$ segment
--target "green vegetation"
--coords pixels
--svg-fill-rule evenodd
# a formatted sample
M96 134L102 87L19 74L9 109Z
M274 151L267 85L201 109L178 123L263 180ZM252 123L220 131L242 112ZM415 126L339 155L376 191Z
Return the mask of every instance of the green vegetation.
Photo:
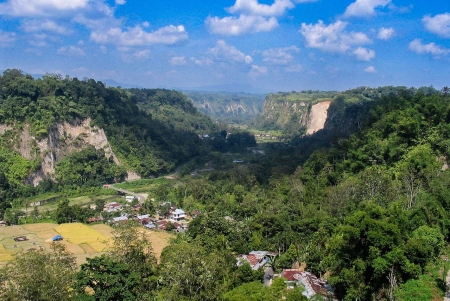
M196 210L203 212L190 222L188 232L178 235L163 251L158 264L143 231L130 223L117 227L112 250L104 256L90 259L62 291L67 293L67 299L86 300L302 300L302 286L297 287L288 293L283 278L275 279L269 288L262 285L262 270L254 271L247 265L237 266L235 256L257 250L280 252L280 257L267 263L279 274L283 268L301 265L314 274L326 276L339 300L427 300L441 298L445 290L443 279L443 257L447 255L450 238L450 171L446 168L450 154L450 96L430 88L408 89L402 87L360 88L343 92L321 92L281 93L269 95L269 100L288 108L305 100L298 114L305 114L314 103L330 98L329 119L324 129L316 134L304 137L296 134L304 130L299 119L284 124L293 132L285 132L295 138L287 144L272 143L265 145L266 156L253 155L249 150L245 164L235 164L229 168L224 168L233 158L223 153L237 151L243 154L247 146L256 146L255 137L246 132L227 133L226 129L209 133L202 141L197 137L170 152L164 147L176 141L153 138L137 142L132 139L146 136L145 130L156 133L146 125L171 121L164 117L180 114L180 109L160 100L164 92L180 98L179 102L186 112L191 110L186 99L175 92L107 89L94 82L88 81L79 85L97 85L92 89L118 96L135 111L140 128L118 118L108 126L102 116L118 117L110 112L114 103L101 102L108 113L90 113L94 123L105 128L115 151L130 166L139 166L149 173L166 171L184 158L192 158L176 180L156 179L140 180L120 185L131 190L148 189L150 194L141 211L152 214L159 208L161 216L167 214L170 206L160 207L158 203L167 202L190 213ZM125 171L106 159L102 151L87 148L64 158L57 167L56 181L47 180L33 189L21 184L21 174L35 168L32 160L20 160L15 152L5 152L0 163L10 168L0 176L0 187L3 198L16 199L38 191L55 193L87 190L104 181L112 181ZM96 212L73 204L63 197L49 217L59 222L82 221ZM171 127L174 132L204 131L204 125L190 128L194 110L183 118L172 120ZM222 167L203 177L193 177L187 174L210 160ZM13 262L5 273L5 282L12 287L22 285L15 275ZM7 208L5 216L10 224L22 220L23 212ZM26 79L37 85L46 81L67 85L73 81L50 78L35 81L18 76L19 83ZM27 122L36 129L42 129L42 124L32 119L32 114L15 119ZM127 138L137 149L126 149L119 137ZM153 157L150 161L141 151L149 150ZM93 107L80 105L76 114ZM9 122L8 112L4 111L2 122ZM18 166L18 175L14 174L14 165ZM42 216L42 210L30 214ZM200 145L190 149L192 142ZM123 125L127 130L120 134Z

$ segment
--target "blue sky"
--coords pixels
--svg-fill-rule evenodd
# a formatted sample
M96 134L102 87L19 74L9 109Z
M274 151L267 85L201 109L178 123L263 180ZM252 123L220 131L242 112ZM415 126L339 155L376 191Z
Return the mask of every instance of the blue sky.
M324 90L344 90L360 86L402 85L419 87L432 85L439 89L450 84L450 1L378 0L228 0L221 1L175 0L169 1L89 0L4 0L0 2L0 70L16 67L33 74L56 73L80 78L91 77L100 80L110 79L120 83L144 87L193 88L212 86L230 87L235 84L260 88L261 92L313 89Z

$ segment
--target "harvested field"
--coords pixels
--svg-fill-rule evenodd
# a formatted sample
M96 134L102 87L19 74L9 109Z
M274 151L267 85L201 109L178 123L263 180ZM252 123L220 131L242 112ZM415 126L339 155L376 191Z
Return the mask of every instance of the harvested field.
M91 246L96 252L101 252L106 250L106 244L109 240L109 238L88 226L80 223L72 223L68 224L62 224L56 227L55 229L64 239L72 244L78 245L81 244L87 244Z
M158 261L162 251L165 247L169 245L170 239L175 238L175 235L167 232L156 231L144 229L143 230L150 241L152 245L152 246Z
M16 253L28 250L33 248L38 250L41 246L45 249L49 250L52 242L52 238L60 234L64 239L56 243L65 245L68 251L74 255L78 264L86 263L86 258L98 256L105 253L106 247L105 241L110 241L111 233L113 230L110 226L103 224L98 224L91 226L79 223L64 224L60 225L49 223L41 223L16 226L0 227L0 267L5 265L8 261L12 260ZM170 240L175 237L172 233L155 231L142 228L143 233L147 235L151 243L157 258L159 259L162 249L168 245ZM29 239L26 241L13 241L17 236L25 236Z

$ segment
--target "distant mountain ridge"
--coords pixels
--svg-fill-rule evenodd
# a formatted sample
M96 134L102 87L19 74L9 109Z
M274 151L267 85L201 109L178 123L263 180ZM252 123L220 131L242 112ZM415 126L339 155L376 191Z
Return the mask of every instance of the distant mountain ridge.
M224 123L236 123L241 124L246 123L258 115L259 115L262 109L264 100L264 95L260 94L259 95L242 93L224 92L212 92L190 91L192 92L185 91L184 93L191 99L195 107L200 111L214 119Z

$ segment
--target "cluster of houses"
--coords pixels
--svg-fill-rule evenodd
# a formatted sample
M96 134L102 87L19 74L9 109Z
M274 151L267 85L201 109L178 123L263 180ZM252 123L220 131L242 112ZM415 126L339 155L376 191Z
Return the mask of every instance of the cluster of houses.
M332 287L327 282L327 280L318 278L312 273L298 269L284 269L281 274L274 274L273 270L270 266L270 261L280 254L280 253L264 251L253 251L248 254L241 254L236 257L238 267L239 266L248 263L253 270L257 270L263 268L265 272L264 279L265 285L270 286L274 278L282 277L286 279L285 282L288 290L294 289L295 287L300 285L304 287L303 295L309 299L317 295L322 296L326 300L330 299L335 300Z
M155 219L148 214L142 215L138 214L141 205L132 206L132 211L136 212L135 214L131 213L125 213L122 209L131 205L115 202L111 202L104 205L104 211L110 213L119 212L123 212L120 216L114 217L108 221L111 223L116 224L126 222L133 219L146 228L156 230L169 230L173 229L177 232L185 232L188 228L186 220L186 212L180 208L170 207L169 214L161 219ZM103 217L101 216L89 218L87 222L98 222L103 221ZM136 198L135 196L126 196L125 198L127 203L133 202ZM192 213L192 218L194 218L201 213L194 210ZM163 206L168 203L164 203L160 205Z

